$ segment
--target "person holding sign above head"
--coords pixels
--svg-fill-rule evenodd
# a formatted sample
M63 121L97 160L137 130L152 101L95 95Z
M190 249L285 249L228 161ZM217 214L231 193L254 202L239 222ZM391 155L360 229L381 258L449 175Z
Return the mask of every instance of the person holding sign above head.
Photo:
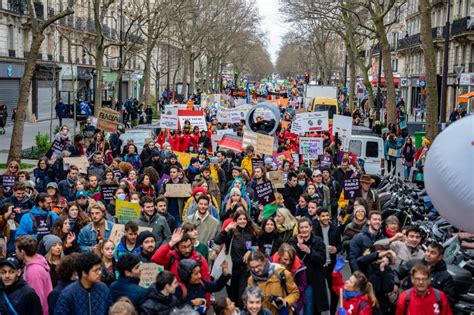
M172 165L169 170L170 179L165 180L160 190L159 195L163 195L167 198L168 204L168 210L171 215L175 218L178 226L180 226L182 222L181 217L183 210L185 202L185 198L180 197L176 197L170 196L170 194L166 189L167 185L180 184L184 184L188 182L183 179L179 178L180 168L175 165Z
M165 217L159 214L155 208L154 203L152 197L145 196L140 199L141 212L141 216L138 220L138 226L147 227L152 228L152 234L154 235L156 243L156 247L159 247L165 243L169 242L171 238L171 232Z
M93 221L81 229L78 238L78 243L81 249L81 252L87 252L96 249L98 244L103 241L108 239L112 230L113 223L105 219L106 208L99 202L90 206L89 212L92 220Z

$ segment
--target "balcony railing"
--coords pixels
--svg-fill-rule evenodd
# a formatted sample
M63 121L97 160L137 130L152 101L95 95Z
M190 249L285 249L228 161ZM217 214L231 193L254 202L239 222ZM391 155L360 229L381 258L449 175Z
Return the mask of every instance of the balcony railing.
M8 52L9 57L15 58L16 56L16 51L14 50L9 49Z
M404 49L413 47L418 46L421 44L421 38L419 33L417 34L403 38L398 41L398 48L400 49Z
M87 21L87 31L93 33L95 33L96 28L95 27L95 22L93 20L89 19Z
M442 26L444 27L438 26L440 27L436 27L432 28L432 34L433 40L444 39L445 34L446 30L446 26Z
M7 7L8 10L22 15L23 14L24 14L26 9L26 5L25 1L21 0L8 0Z
M81 30L85 28L85 19L81 17L76 17L75 26L76 29L80 29Z
M474 72L474 62L472 63L470 63L466 64L465 71L465 73L467 68L469 71L470 72Z
M464 18L456 20L453 21L451 29L451 36L463 33L467 31L468 31L468 21L469 17L464 17Z

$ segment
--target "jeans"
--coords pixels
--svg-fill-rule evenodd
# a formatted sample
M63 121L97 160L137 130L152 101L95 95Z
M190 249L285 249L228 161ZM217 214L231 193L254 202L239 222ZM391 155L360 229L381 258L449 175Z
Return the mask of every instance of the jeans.
M394 171L393 174L396 175L396 159L395 161L388 159L387 162L387 169L388 173L390 173L393 166Z
M304 294L306 295L306 302L302 311L302 314L300 315L309 314L313 314L314 310L314 305L313 290L311 285L308 285L305 290Z
M411 167L406 167L405 165L404 170L404 175L405 179L409 180L410 173L411 171Z

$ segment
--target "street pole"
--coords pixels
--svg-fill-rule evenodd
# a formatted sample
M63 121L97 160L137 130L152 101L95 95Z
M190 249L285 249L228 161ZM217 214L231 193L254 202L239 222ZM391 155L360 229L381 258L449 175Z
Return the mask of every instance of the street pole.
M450 7L452 1L448 0L447 7L447 15L444 38L444 51L442 80L441 93L440 119L441 127L442 131L445 128L446 116L447 89L448 62L449 46L449 38L450 20L449 22L450 14Z
M380 45L381 45L379 42L379 56L378 75L377 98L376 105L377 103L376 110L376 119L378 120L382 119L380 117L380 111L382 107L382 100L381 87L382 59L382 51Z
M348 65L347 54L345 54L344 65L344 80L343 87L346 87L347 81L347 77Z
M122 46L123 40L123 0L120 0L120 35L119 33L120 38L119 57L119 72L122 67L123 59L123 44ZM118 106L117 110L118 110L120 114L122 110L122 100L123 94L122 96L123 91L122 90L122 75L120 75L118 84ZM123 74L123 69L122 72Z
M171 100L170 98L171 94L170 87L170 45L169 36L168 36L167 55L167 95L168 101L167 99L167 104L170 104Z

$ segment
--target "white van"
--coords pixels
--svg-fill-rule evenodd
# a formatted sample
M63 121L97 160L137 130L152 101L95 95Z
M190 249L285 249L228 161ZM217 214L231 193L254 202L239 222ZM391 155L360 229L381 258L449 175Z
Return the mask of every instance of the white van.
M360 158L364 160L364 168L366 173L370 175L377 175L381 176L384 172L385 162L384 143L382 138L376 136L360 135L352 135L346 150L355 154Z

